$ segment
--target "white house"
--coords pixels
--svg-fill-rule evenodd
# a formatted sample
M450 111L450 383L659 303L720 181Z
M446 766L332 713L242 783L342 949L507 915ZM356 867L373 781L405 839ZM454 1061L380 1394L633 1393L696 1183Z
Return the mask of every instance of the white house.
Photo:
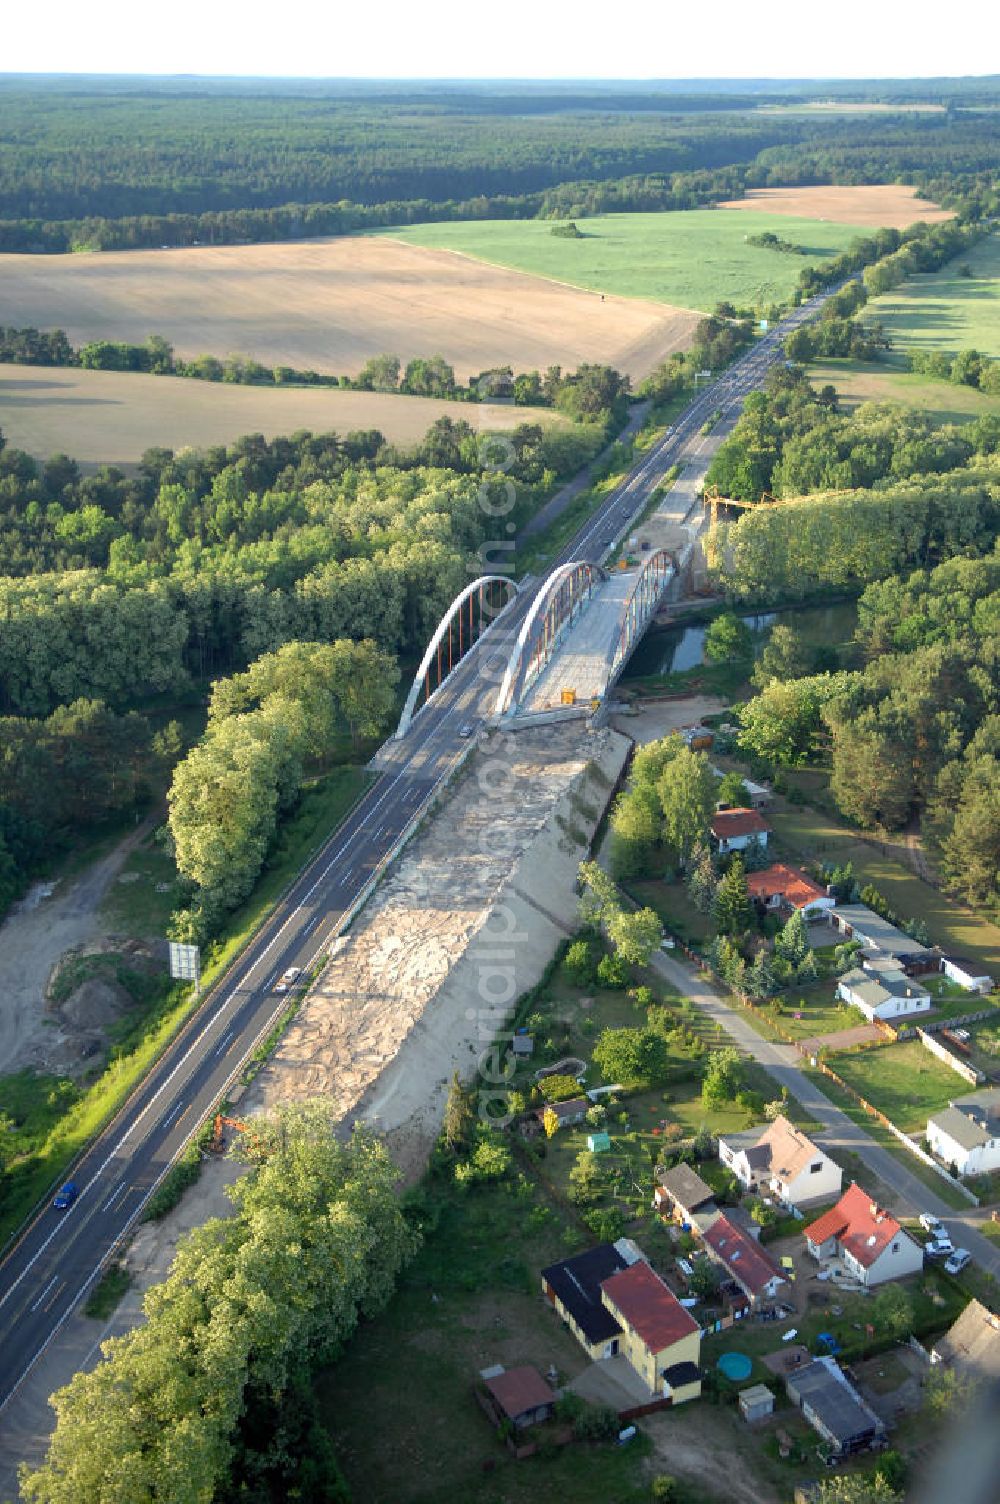
M984 971L981 964L953 954L943 954L940 961L940 971L951 981L965 990L986 995L991 991L993 984L993 977Z
M837 997L860 1010L871 1023L877 1018L887 1021L930 1010L932 1004L931 995L925 988L897 967L885 966L870 969L864 966L845 973L839 980L836 993Z
M843 1194L837 1204L804 1229L808 1252L819 1261L838 1256L849 1274L865 1287L872 1287L891 1279L903 1278L922 1270L923 1248L903 1230L895 1219L881 1207L855 1181Z
M719 1157L747 1189L769 1192L787 1205L797 1207L839 1196L842 1188L842 1169L783 1116L779 1116L772 1124L746 1132L719 1136Z
M755 842L766 848L770 829L769 825L756 810L740 807L716 811L711 822L711 832L720 853L727 853L746 849L751 843Z
M935 1156L962 1176L985 1174L1000 1168L1000 1089L992 1088L957 1099L928 1119L926 1129L927 1142Z

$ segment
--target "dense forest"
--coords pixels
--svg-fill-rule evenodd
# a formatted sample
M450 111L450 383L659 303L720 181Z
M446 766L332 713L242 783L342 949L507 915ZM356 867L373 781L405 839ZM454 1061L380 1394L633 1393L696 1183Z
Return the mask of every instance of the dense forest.
M0 84L0 132L6 146L0 169L0 250L47 251L272 240L439 219L478 217L575 217L612 210L684 209L742 194L747 188L796 184L913 182L930 197L963 198L963 214L982 215L996 209L994 114L956 107L966 99L996 103L990 81L936 96L950 107L933 112L822 116L765 109L795 96L773 91L740 98L708 87L685 97L655 86L641 91L397 89L345 90L334 85L260 86L125 81L116 89L98 81L8 81ZM869 98L893 92L872 87Z
M868 586L860 598L855 650L863 665L853 671L809 673L817 666L807 645L788 627L776 629L755 674L762 691L740 711L742 748L767 765L797 764L828 757L831 769L830 793L842 814L864 827L904 828L917 816L948 889L971 902L995 908L1000 902L1000 545L980 557L954 557L930 569L891 574ZM1000 491L1000 471L992 488Z
M0 913L43 859L60 852L68 834L129 813L148 797L151 771L170 772L181 750L176 734L155 733L139 710L158 692L174 699L210 678L233 674L290 643L312 644L326 675L315 699L357 730L381 729L397 675L396 657L418 654L498 525L481 504L486 500L517 525L561 477L575 473L603 444L605 429L599 422L548 431L528 422L503 439L503 454L465 423L442 419L411 450L396 450L377 432L294 436L269 442L257 435L204 452L149 450L132 476L108 467L86 477L63 455L43 465L0 443L0 617ZM234 755L254 782L257 823L223 882L194 855L180 866L201 895L199 911L218 918L270 840L276 816L295 798L302 768L314 764L312 723L270 690L239 720L237 749L231 718L213 714L214 733L193 761L202 772ZM594 367L582 380L614 399L622 386L615 373ZM507 476L516 484L516 505L508 509ZM249 755L259 741L270 741L266 756ZM241 682L235 677L224 692L230 704ZM284 739L263 733L277 721Z

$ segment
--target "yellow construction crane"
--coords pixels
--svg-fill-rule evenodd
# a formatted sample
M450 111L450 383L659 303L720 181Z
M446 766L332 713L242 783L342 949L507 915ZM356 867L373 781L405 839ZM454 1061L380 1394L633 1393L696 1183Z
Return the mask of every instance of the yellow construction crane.
M713 529L718 523L719 507L747 510L760 506L777 504L777 499L768 493L764 493L759 501L746 501L720 496L717 486L714 485L703 492L703 505L710 510L710 522Z

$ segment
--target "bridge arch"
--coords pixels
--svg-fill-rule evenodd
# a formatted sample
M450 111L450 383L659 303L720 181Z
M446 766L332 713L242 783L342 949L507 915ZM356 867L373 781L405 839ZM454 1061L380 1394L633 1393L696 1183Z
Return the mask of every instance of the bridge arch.
M644 632L666 589L677 573L677 560L671 552L660 548L645 559L623 608L621 626L609 649L607 663L607 689L614 684Z
M559 637L589 599L595 583L608 577L600 565L581 560L567 562L553 570L540 588L524 621L513 648L497 699L496 710L497 715L516 712L525 690L549 660Z
M439 689L444 680L472 644L480 638L507 608L518 592L518 584L507 575L487 574L476 579L453 600L434 633L418 667L395 733L395 739L405 737L414 717L423 706L418 703L423 692L425 705ZM491 601L499 592L499 586L510 592L508 598L498 610L494 610ZM432 691L430 685L432 669L436 669L437 681ZM453 634L457 627L457 652L454 656Z

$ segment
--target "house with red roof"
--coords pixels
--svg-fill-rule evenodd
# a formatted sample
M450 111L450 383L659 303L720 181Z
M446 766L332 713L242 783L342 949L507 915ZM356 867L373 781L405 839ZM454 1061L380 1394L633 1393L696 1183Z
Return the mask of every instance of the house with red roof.
M665 1398L675 1405L701 1395L700 1349L701 1331L698 1323L646 1261L638 1246L624 1237L613 1244L604 1244L542 1270L542 1291L594 1361L626 1361L653 1398Z
M703 1240L710 1257L740 1289L753 1308L775 1298L778 1288L788 1280L781 1268L759 1243L724 1214L720 1214L703 1234Z
M498 1365L481 1371L482 1388L476 1392L480 1404L496 1425L508 1422L516 1429L524 1429L550 1419L553 1414L556 1396L551 1388L534 1367L526 1365L508 1369Z
M770 827L757 810L741 807L718 810L712 819L709 829L721 855L745 849L754 842L766 848Z
M750 897L765 911L784 913L801 911L807 919L824 915L835 907L835 900L825 889L800 871L782 863L777 863L765 869L748 875L747 884Z
M869 1288L892 1279L904 1278L921 1270L923 1266L923 1248L903 1230L898 1222L854 1181L835 1205L804 1229L808 1252L819 1261L839 1256L848 1274Z

